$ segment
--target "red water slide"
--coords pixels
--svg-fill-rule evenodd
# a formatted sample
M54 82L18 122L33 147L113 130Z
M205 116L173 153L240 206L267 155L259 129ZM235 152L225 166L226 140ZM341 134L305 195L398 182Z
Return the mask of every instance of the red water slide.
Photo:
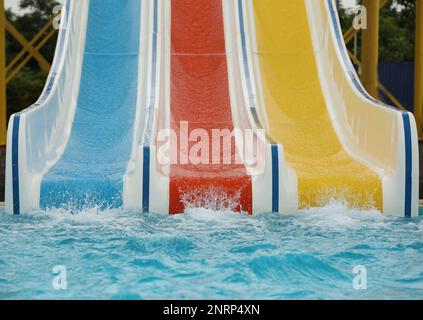
M229 89L222 6L222 2L214 0L172 0L171 13L171 127L178 135L179 140L186 141L185 136L181 127L188 126L188 135L197 129L204 129L211 139L213 129L227 129L232 131L234 127L232 118ZM220 164L212 164L213 145L209 142L209 163L196 164L182 156L178 158L178 164L172 164L170 172L170 213L182 213L187 204L210 207L217 209L227 208L238 211L252 212L252 190L251 177L247 175L245 165L229 164L223 164L223 143L220 148L221 158ZM188 154L197 141L192 140L186 142ZM238 151L233 140L231 151L233 160ZM177 148L184 148L184 141Z

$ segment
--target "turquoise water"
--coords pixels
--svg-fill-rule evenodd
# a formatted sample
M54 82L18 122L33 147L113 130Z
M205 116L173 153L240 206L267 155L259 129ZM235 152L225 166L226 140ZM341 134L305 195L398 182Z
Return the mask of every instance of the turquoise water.
M423 299L423 218L409 220L384 217L375 212L363 212L347 209L341 205L334 205L321 209L315 209L292 215L262 214L253 217L227 212L216 212L195 208L180 216L169 216L116 210L104 211L93 209L73 215L68 212L55 210L20 216L10 216L0 212L0 299L9 299L201 299ZM54 290L52 283L55 276L51 270L58 265L64 266L66 270L67 290ZM367 290L355 290L353 284L353 268L360 265L367 271Z

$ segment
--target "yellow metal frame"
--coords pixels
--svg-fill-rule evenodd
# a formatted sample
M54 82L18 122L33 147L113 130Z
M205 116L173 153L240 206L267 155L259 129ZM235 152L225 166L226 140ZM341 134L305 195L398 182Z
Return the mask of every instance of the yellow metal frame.
M388 97L395 107L402 110L407 110L401 103L383 84L378 81L377 72L377 67L375 68L371 66L370 76L372 80L372 86L374 86L376 80L376 90L372 87L372 95L382 100L383 100L381 96L377 94L377 89L381 91L384 95ZM354 39L354 38L361 30L352 27L344 33L344 38L346 45ZM359 59L355 57L353 53L349 52L350 57L354 63L360 67L363 67ZM386 6L389 2L389 0L379 0L379 6L378 10L380 10ZM370 44L370 54L375 54L375 47ZM373 17L373 24L378 23L378 18ZM366 40L364 36L363 39L363 45L369 47L366 43L365 45ZM368 0L375 4L374 0ZM367 70L368 75L370 70ZM372 28L370 25L368 28ZM375 57L373 55L373 60ZM374 39L370 41L374 41Z
M345 43L347 44L353 40L355 35L356 35L362 30L355 29L354 27L350 27L350 29L344 33L344 35ZM381 9L385 7L388 4L389 0L380 0L380 3L379 8Z
M396 97L384 86L379 82L378 85L378 89L382 91L391 101L394 105L396 107L401 110L403 110L405 111L406 109ZM358 67L361 67L362 65L361 61L350 51L348 51L350 58ZM379 97L379 99L382 99L382 97Z
M41 68L47 72L51 69L51 65L43 56L40 52L40 50L58 31L53 27L52 20L47 23L31 41L29 41L15 28L11 22L6 19L4 5L4 0L0 0L0 146L6 145L7 109L6 89L8 83L18 74L29 61L33 58L38 62ZM7 30L22 46L23 48L11 62L6 66L6 45L5 34Z
M23 47L31 56L37 60L43 70L48 71L50 68L50 63L41 55L37 49L33 47L30 43L14 26L13 26L14 25L7 20L5 22L6 29Z
M379 51L379 19L380 11L379 1L371 0L363 0L363 4L367 9L367 29L362 30L362 66L361 79L364 86L370 95L376 98L378 97L378 73Z
M38 60L35 56L30 53L30 54L25 57L17 67L7 76L6 80L6 84L8 84L20 71L28 62L33 57L37 59L38 62ZM56 30L53 29L43 38L37 46L33 48L33 52L39 52L39 51L51 37L55 35L56 31ZM40 61L40 67L41 65L42 69L48 72L50 68L50 64L46 61L44 61L48 64L41 63ZM13 67L10 63L7 67L7 70L13 69L11 68ZM41 55L39 56L44 60L45 60Z
M387 88L377 81L377 63L376 65L378 50L378 37L375 30L378 30L378 18L376 12L377 2L373 0L365 0L364 5L370 9L369 22L368 29L374 30L372 34L365 36L365 32L363 32L363 55L362 60L368 63L362 66L363 73L362 80L368 90L372 95L377 96L377 88L390 99L398 109L406 110L404 107ZM416 22L415 67L415 85L414 112L416 119L419 136L419 140L423 140L423 0L416 0ZM349 43L359 31L351 27L344 35L345 42ZM388 4L390 0L379 0L379 6L377 12ZM349 51L350 58L359 66L361 66L360 61Z
M30 46L34 46L37 41L42 37L47 30L51 27L52 23L50 20L40 31L33 39L29 44ZM8 65L6 69L6 72L9 72L19 61L25 54L27 51L24 47L19 53Z

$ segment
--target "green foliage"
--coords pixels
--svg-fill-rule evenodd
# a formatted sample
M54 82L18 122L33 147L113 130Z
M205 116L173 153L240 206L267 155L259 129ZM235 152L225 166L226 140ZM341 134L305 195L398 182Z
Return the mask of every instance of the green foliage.
M415 46L416 4L416 0L392 0L390 5L389 5L382 10L381 27L381 44L380 58L382 62L391 62L414 61Z
M415 10L416 0L391 0L381 11L380 24L380 62L395 62L414 61L415 28ZM340 11L340 17L344 32L351 26L354 18L354 13L343 8ZM349 43L348 48L353 51L353 43ZM358 35L358 43L360 44L362 36ZM360 51L358 48L358 55L360 55Z
M32 58L28 63L8 84L7 92L8 112L9 114L20 111L28 107L35 102L40 95L47 77L47 73L41 70L37 62ZM36 35L53 16L53 9L57 2L53 0L21 0L20 7L25 10L25 14L21 15L17 15L9 10L6 13L8 20L12 22L16 29L29 41ZM7 63L10 63L19 53L23 49L21 44L14 39L8 32L6 39L7 55ZM43 47L40 52L48 61L52 61L54 54L56 42L56 36L53 36Z
M24 108L28 107L36 101L42 91L48 74L44 71L40 70L34 70L28 67L26 67L14 78L10 81L7 88L8 104L8 114L9 116L14 113L20 111Z

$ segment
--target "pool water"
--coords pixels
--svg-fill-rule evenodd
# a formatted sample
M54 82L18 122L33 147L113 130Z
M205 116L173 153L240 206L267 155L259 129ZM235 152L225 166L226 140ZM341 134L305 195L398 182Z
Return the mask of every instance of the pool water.
M104 211L92 209L76 214L65 211L55 210L19 216L10 216L0 212L0 299L419 299L423 299L423 219L387 218L376 212L364 212L348 209L338 203L325 208L308 210L291 215L265 214L251 216L229 212L215 212L203 209L191 209L184 215L172 216L116 210ZM60 291L53 284L58 278L62 279Z

